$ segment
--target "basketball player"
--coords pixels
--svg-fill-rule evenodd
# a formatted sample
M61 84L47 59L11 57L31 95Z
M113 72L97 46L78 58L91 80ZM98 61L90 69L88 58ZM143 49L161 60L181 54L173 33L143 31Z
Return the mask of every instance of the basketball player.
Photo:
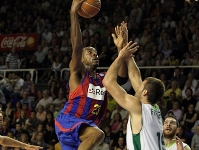
M0 134L0 145L10 147L23 148L27 150L37 150L42 149L42 147L31 145L24 143L21 142L14 139L10 138L6 136L1 136ZM0 124L4 123L3 122L3 118L1 106L0 107Z
M70 78L69 85L70 89L69 98L68 102L65 105L60 114L56 117L55 122L55 127L57 136L63 150L91 150L101 143L104 138L104 133L96 126L99 122L106 113L107 105L106 89L104 87L102 83L105 73L96 73L96 69L99 63L99 61L96 49L92 47L87 47L83 48L81 31L78 20L78 16L77 12L81 5L85 0L73 0L70 12L71 22L71 31L72 55L72 59L70 63ZM119 39L114 41L117 47L123 44Z
M163 127L164 139L166 147L166 150L191 150L191 149L187 144L182 142L179 137L176 136L177 132L177 128L179 125L179 123L177 119L173 116L169 116L165 119Z
M151 77L146 78L142 83L140 72L133 58L133 53L137 50L130 48L124 48L120 51L118 56L109 68L105 77L103 81L104 86L117 102L117 103L129 112L129 118L127 126L127 150L165 150L164 139L163 140L162 120L161 113L156 103L163 95L165 90L164 84L158 79ZM117 82L117 74L120 67L126 61L128 69L128 76L135 91L135 95L133 96L128 94Z

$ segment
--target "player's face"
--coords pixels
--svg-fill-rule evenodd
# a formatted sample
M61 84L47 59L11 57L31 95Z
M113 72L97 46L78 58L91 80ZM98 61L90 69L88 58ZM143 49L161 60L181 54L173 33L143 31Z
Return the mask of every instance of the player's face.
M175 119L171 117L169 117L165 119L163 127L163 132L165 137L173 138L176 134L177 130L177 123Z
M144 90L147 90L143 88L145 87L145 85L147 82L147 80L144 80L141 84L141 86L136 88L138 89L137 90L135 96L137 97L141 97Z
M84 48L83 52L83 56L82 60L85 65L88 66L98 66L99 64L99 59L97 53L97 52L94 48L90 47L85 47L87 48Z

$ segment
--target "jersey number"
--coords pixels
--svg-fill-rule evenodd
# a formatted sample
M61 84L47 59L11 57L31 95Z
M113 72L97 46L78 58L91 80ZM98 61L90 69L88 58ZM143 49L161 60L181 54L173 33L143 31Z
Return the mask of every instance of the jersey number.
M98 114L100 110L101 106L97 104L94 105L94 111L93 109L92 114L98 115Z
M163 133L162 135L160 132L156 132L158 133L156 134L158 138L158 142L159 150L166 150L164 147L165 143L164 145Z

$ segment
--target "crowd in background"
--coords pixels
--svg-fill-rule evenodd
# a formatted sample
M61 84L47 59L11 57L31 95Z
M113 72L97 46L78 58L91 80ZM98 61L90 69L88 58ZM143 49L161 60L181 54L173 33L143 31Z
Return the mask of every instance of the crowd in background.
M185 142L195 149L199 148L199 144L197 139L199 136L199 86L198 82L199 76L199 68L182 68L181 66L199 66L199 2L192 0L187 1L181 0L137 0L133 1L129 0L118 0L114 1L108 0L103 0L101 10L95 17L88 19L78 17L82 31L83 46L91 46L97 49L100 61L99 67L108 67L117 56L117 50L111 35L114 31L114 27L124 21L127 23L129 40L137 42L139 46L139 50L135 54L135 61L139 67L146 66L158 66L158 69L141 69L142 77L152 76L161 79L165 85L166 89L164 96L158 103L161 110L163 119L168 115L173 114L177 117L180 124L178 131L178 136ZM16 46L9 52L2 52L0 55L0 69L39 69L39 82L45 82L49 84L47 89L38 89L37 85L30 73L12 72L7 72L6 76L0 75L0 101L3 108L4 118L4 122L0 129L0 135L6 135L26 143L30 143L41 146L49 150L57 150L61 149L56 135L54 129L54 119L63 107L68 97L68 83L70 72L68 71L60 72L64 68L68 68L71 57L71 53L72 49L70 39L70 12L71 1L67 0L63 1L59 0L0 0L0 35L22 33L37 33L39 36L37 43L37 48L33 51L27 51L26 49L16 50ZM99 145L97 150L108 150L108 148L116 150L125 150L126 140L126 126L128 118L128 112L119 106L109 94L108 109L107 114L98 126L104 130L105 134L104 142ZM133 94L134 92L129 81L122 87L129 93ZM160 66L180 66L174 68L165 68ZM1 147L2 149L6 150L14 148Z

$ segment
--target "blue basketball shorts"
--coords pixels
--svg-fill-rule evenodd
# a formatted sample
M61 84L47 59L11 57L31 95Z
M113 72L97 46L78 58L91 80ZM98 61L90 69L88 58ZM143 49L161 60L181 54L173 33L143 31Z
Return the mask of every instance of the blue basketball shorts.
M58 139L63 150L77 150L81 142L79 138L79 129L82 124L86 124L89 126L97 127L97 125L92 122L94 121L90 120L88 122L88 120L77 118L74 116L67 114L60 113L56 118L55 121L55 129Z

